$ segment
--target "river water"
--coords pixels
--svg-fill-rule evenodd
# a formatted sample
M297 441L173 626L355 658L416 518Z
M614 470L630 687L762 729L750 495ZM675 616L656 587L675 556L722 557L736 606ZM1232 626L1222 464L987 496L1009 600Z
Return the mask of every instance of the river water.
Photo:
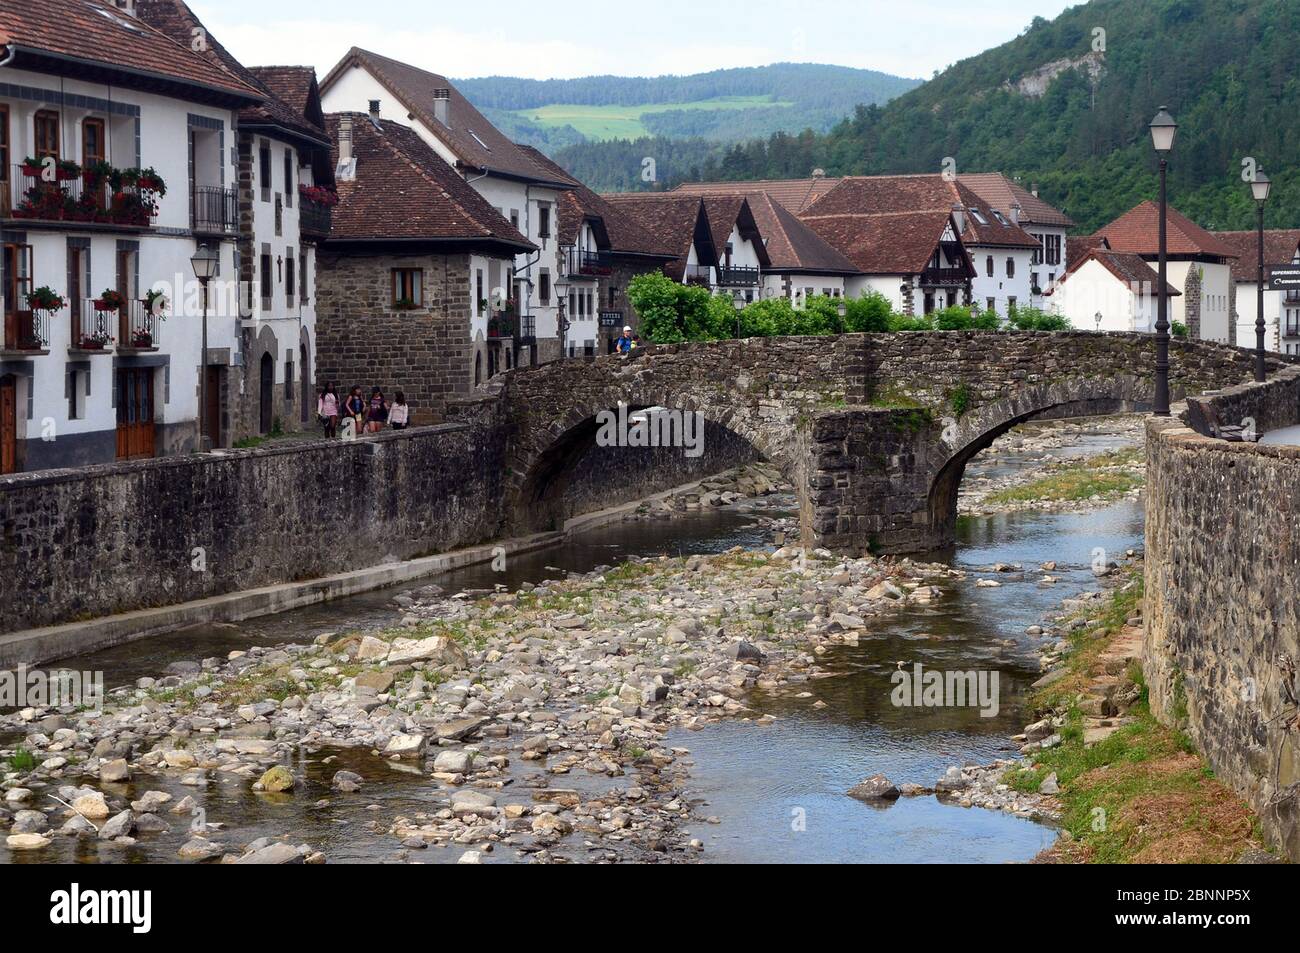
M1024 512L959 520L959 541L952 551L930 555L969 571L966 579L948 583L938 601L872 622L872 638L832 649L820 661L829 676L773 696L756 691L748 701L756 712L778 716L769 726L733 720L671 733L669 744L691 750L691 794L701 820L690 828L704 843L703 860L754 862L1001 862L1026 860L1051 843L1056 833L1046 826L1002 813L953 806L929 797L904 799L882 809L848 798L843 792L864 777L881 771L893 781L932 785L949 765L988 761L1014 753L1008 738L1025 724L1024 697L1038 673L1037 644L1024 630L1054 612L1062 599L1097 585L1089 567L1097 547L1118 554L1142 544L1142 508L1130 500L1084 514ZM284 834L324 851L331 862L391 860L397 843L384 829L394 814L430 809L430 786L420 774L358 751L328 749L304 756L298 768L306 783L291 796L255 794L243 778L216 782L204 796L210 815L230 825L229 844ZM732 547L771 545L771 530L743 505L658 521L630 521L584 531L557 548L513 557L506 573L471 566L432 580L449 592L518 585L619 563L630 555L712 553ZM387 628L397 621L393 589L233 625L202 626L67 660L68 668L103 671L109 688L159 673L170 661L220 655L254 644L307 643L322 633ZM949 670L996 670L1001 681L997 716L982 718L976 709L899 709L890 704L890 676L899 661ZM127 849L64 837L37 854L11 856L0 846L0 861L171 861L186 837L182 821L171 834L152 836ZM1034 465L1032 456L1011 454L970 467L976 479ZM362 793L345 796L328 790L332 773L346 766L369 779ZM113 792L136 797L146 789L168 790L177 799L197 792L152 777ZM1041 585L1039 572L993 572L993 564L1021 564L1029 571L1048 559L1057 562L1056 585ZM420 851L420 861L454 862L460 849ZM1114 440L1083 437L1088 452L1110 448ZM995 578L998 588L976 587L977 578ZM520 780L537 767L517 765ZM609 788L610 778L590 781Z

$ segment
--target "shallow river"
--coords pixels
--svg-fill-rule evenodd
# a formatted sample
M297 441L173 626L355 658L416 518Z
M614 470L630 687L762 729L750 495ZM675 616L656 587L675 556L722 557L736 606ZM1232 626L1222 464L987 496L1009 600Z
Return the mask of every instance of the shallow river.
M669 743L691 750L691 794L702 818L690 831L705 842L705 861L795 862L1000 862L1026 860L1053 841L1052 829L1005 814L942 804L932 797L904 799L882 809L845 797L845 789L879 771L894 781L931 785L949 765L988 760L1013 752L1007 737L1024 726L1024 693L1038 674L1036 642L1023 631L1053 612L1064 597L1097 585L1088 567L1098 546L1116 555L1141 545L1142 511L1128 501L1086 514L1017 514L961 519L955 550L932 556L970 570L967 580L950 585L931 607L915 607L892 621L873 620L873 637L855 647L839 646L821 658L829 677L791 688L783 695L751 695L752 708L778 717L766 728L739 721L716 723L697 731L676 730ZM309 842L335 862L391 860L398 846L383 830L395 813L428 809L430 787L421 776L359 751L327 749L303 758L304 787L290 797L255 794L243 778L214 783L205 794L147 777L140 786L203 797L211 819L227 822L231 844L288 833L292 843ZM448 591L518 585L617 563L631 555L715 553L735 545L770 546L772 533L745 511L727 508L664 521L626 522L584 532L557 548L511 558L508 573L474 566L432 579ZM253 644L309 642L323 632L390 627L396 621L393 589L238 624L200 627L64 661L69 668L104 671L109 688L157 673L170 661L219 655ZM1000 709L995 717L981 717L976 709L900 709L890 705L890 675L899 661L952 670L996 670L1000 677ZM176 829L124 849L65 837L23 861L174 860L177 847L186 839L183 822L169 816ZM993 563L1018 563L1031 570L1048 559L1058 562L1056 586L1040 586L1037 573L993 573ZM355 796L329 791L330 776L347 766L371 781ZM453 862L464 848L419 851L414 860ZM500 803L531 801L525 783L507 787ZM597 778L585 784L571 774L565 784L602 790L622 779ZM983 467L986 475L1016 468L1016 459L1004 457ZM997 578L998 588L976 587L979 577ZM517 764L518 781L538 768ZM1086 437L1089 451L1107 448ZM0 862L16 859L0 846Z

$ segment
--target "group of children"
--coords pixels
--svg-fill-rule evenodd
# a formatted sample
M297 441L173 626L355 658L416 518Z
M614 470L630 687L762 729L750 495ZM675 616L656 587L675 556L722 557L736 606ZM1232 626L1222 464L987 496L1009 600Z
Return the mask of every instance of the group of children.
M394 401L390 404L379 387L374 387L368 400L364 397L361 385L355 385L342 401L333 383L327 383L319 394L317 413L327 439L342 436L345 440L363 433L377 433L387 425L396 430L406 429L409 422L409 409L403 392L397 390Z

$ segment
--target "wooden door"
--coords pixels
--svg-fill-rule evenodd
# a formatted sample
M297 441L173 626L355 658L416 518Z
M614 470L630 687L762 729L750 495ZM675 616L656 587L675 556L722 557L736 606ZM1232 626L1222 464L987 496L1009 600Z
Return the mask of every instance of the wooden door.
M260 413L260 432L267 435L272 431L274 415L273 410L274 388L274 360L271 354L267 353L262 356L260 367L260 385L259 389Z
M153 370L149 368L130 368L117 370L117 458L128 459L154 456L155 449L154 398Z
M116 254L116 289L125 301L119 313L119 325L117 342L120 347L130 346L132 332L130 317L132 305L135 297L134 290L134 252L130 250L118 250Z
M60 121L58 112L50 110L38 110L34 117L35 156L39 159L43 159L47 157L60 158Z
M223 372L221 367L213 366L208 366L204 369L206 374L205 399L205 431L209 439L211 447L218 448L224 446L221 425L222 420L221 409L221 393Z
M0 377L0 473L12 473L17 471L17 397L16 378L13 374Z

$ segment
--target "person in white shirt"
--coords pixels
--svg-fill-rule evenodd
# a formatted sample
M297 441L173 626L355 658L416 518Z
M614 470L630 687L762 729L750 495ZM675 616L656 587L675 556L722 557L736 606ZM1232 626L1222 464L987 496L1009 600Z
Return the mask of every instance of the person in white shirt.
M388 422L392 429L399 430L406 429L409 422L409 409L403 391L396 391L395 399L389 410Z

